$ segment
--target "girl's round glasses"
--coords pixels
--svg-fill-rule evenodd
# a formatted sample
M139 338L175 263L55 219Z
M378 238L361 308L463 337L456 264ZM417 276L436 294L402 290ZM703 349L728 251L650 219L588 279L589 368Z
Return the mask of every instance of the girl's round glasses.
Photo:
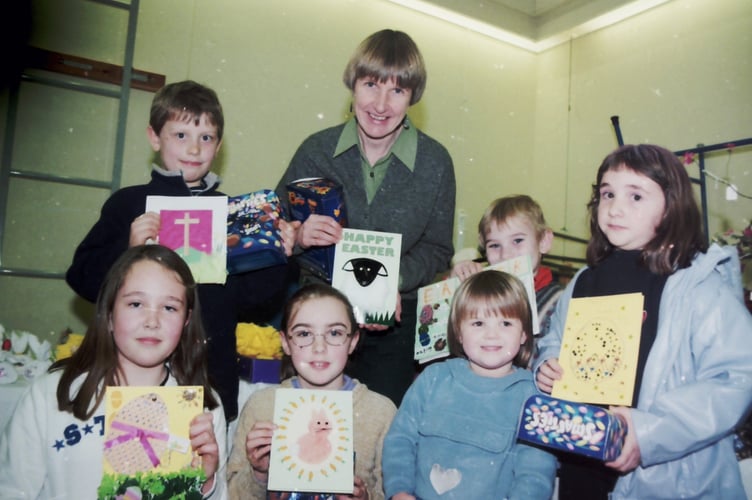
M312 345L316 336L322 336L327 344L333 346L342 346L352 334L341 330L332 330L322 333L316 333L306 330L293 331L288 337L296 346L302 348Z

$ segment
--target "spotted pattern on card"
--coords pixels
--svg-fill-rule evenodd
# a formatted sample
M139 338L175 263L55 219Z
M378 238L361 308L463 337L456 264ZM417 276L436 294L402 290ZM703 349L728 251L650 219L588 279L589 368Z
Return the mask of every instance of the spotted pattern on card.
M572 366L574 375L580 380L597 382L614 376L621 368L623 352L623 346L617 333L613 327L598 321L589 324L575 335L575 339L571 349Z

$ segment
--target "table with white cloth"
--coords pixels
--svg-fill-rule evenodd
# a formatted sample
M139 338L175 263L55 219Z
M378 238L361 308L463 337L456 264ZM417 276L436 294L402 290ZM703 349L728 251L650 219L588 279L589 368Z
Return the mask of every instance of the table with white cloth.
M0 384L0 431L4 430L6 425L10 420L17 404L21 397L26 391L31 383L22 377L20 377L13 382L8 384Z

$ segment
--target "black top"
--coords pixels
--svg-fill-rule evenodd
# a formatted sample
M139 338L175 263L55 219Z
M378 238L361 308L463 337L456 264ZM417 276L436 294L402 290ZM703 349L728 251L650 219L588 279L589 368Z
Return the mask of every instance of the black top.
M616 250L596 267L586 269L577 280L574 286L572 298L614 295L638 292L644 294L644 309L634 390L631 407L635 407L637 403L640 389L643 370L657 333L658 319L661 295L668 276L654 274L644 265L640 263L640 250L626 251Z

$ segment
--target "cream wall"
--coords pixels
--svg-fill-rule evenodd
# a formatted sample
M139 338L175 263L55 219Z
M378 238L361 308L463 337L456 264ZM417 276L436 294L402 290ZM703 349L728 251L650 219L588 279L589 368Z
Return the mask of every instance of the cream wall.
M379 0L141 0L134 67L166 75L168 82L191 78L211 86L219 93L226 113L225 139L217 167L229 195L275 185L299 143L310 133L345 120L351 99L340 79L346 61L358 42L372 32L387 27L408 31L422 50L430 76L425 96L409 113L420 128L443 143L453 156L458 179L457 208L467 212L465 246L473 246L476 223L487 203L499 195L528 192L540 201L553 229L585 238L584 207L598 162L617 144L608 117L619 114L626 142L654 142L678 149L752 136L750 43L752 4L746 0L675 0L629 20L537 55ZM40 261L47 271L64 271L79 240L93 223L106 191L30 187L16 181L11 186L13 224L6 228L2 265L29 267ZM96 172L106 167L111 151L112 105L44 98L28 91L24 139L18 139L21 164L47 164L52 171ZM125 34L125 17L109 8L80 0L34 0L36 26L30 43L52 50L119 63ZM0 322L8 328L23 328L44 336L68 326L80 331L89 312L60 281L0 277ZM145 135L151 93L134 90L131 96L122 185L146 182L151 155ZM735 151L708 162L708 168L733 181L743 193L752 194L750 152ZM726 219L734 228L750 218L750 199L729 203L717 195L722 187L711 189L711 225L718 229ZM552 253L581 255L580 245L559 245ZM28 220L46 229L29 234ZM39 131L44 134L43 148L39 148Z
M588 234L584 220L586 204L599 162L617 144L609 116L618 115L625 143L658 143L674 151L752 137L752 63L749 54L752 47L752 3L744 0L676 0L631 19L550 50L537 58L537 91L534 156L534 179L546 179L530 185L530 192L543 203L545 213L554 229L584 236ZM746 147L729 154L725 151L708 154L705 169L733 183L748 197L729 202L725 199L725 185L708 179L710 235L729 228L741 229L752 219L752 147ZM698 176L697 162L687 167L691 175Z

